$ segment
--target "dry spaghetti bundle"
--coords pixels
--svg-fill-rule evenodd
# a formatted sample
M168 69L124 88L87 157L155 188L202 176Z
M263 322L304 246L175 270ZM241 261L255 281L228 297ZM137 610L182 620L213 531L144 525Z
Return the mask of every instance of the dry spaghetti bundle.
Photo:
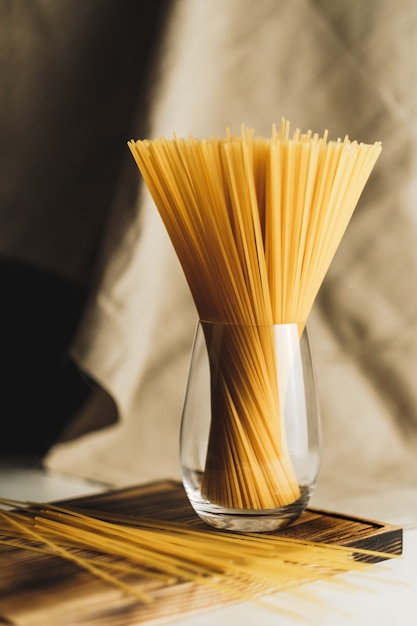
M290 137L289 123L283 119L279 133L273 125L271 138L257 137L251 129L242 126L240 137L229 133L222 139L179 138L131 141L129 146L165 225L186 276L200 319L212 322L220 327L226 355L221 362L222 383L212 395L212 425L202 489L209 500L229 508L250 510L273 509L296 501L300 492L288 452L278 393L272 325L294 323L303 328L324 278L381 149L379 142L371 145L345 140L329 141L326 135L296 132Z

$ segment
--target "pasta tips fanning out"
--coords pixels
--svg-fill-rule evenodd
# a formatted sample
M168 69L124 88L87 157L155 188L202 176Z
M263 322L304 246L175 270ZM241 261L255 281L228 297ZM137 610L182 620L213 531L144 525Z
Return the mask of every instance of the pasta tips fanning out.
M296 323L303 329L322 283L381 150L380 143L366 144L346 139L330 141L326 134L291 132L289 122L282 120L280 131L274 125L269 138L255 136L253 129L242 126L240 136L227 132L223 138L199 139L195 137L130 141L128 145L165 225L188 282L200 319L228 326L227 357L222 362L224 385L212 399L212 427L203 486L208 498L230 508L261 509L279 507L295 501L301 493L287 452L281 407L279 401L272 334L256 332L247 328ZM227 489L223 487L226 474L230 478Z

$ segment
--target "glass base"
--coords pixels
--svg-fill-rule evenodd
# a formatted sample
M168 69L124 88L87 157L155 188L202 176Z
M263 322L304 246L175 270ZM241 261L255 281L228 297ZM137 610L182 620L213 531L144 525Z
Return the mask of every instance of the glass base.
M286 527L296 520L304 511L308 505L313 491L313 486L300 486L301 495L295 502L282 507L266 510L252 510L230 509L216 505L203 498L198 488L190 483L185 475L183 482L190 503L195 512L204 522L217 529L246 533L259 533L272 532Z

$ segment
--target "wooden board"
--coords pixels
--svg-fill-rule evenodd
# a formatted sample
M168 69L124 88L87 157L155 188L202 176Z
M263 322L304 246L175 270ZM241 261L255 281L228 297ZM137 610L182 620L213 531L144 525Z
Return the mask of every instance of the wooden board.
M38 553L0 546L0 623L12 626L114 626L129 626L162 624L191 613L231 602L230 598L222 595L216 590L188 583L179 583L168 587L156 582L134 581L141 589L149 589L157 601L149 605L141 603L95 578L68 561ZM348 546L365 548L395 554L402 554L402 528L373 521L359 519L309 508L293 525L279 533L280 535ZM65 505L69 505L108 512L143 515L161 519L185 522L196 527L205 527L191 509L181 484L173 481L164 481L142 486L133 487L66 501Z

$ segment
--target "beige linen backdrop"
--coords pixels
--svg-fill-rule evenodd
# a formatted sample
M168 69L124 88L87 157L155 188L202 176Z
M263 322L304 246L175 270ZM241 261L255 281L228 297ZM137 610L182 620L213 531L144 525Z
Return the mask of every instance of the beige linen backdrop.
M315 354L323 420L323 464L313 502L317 505L408 524L417 524L417 184L417 4L412 0L348 0L342 3L329 0L176 0L161 36L158 59L152 67L152 90L143 96L151 99L149 136L223 134L226 125L238 132L241 122L253 127L258 134L269 134L272 123L284 116L303 130L328 131L332 139L346 135L364 142L381 141L384 149L319 295L309 322ZM118 408L118 423L88 433L88 418L101 410L93 398L73 423L86 433L55 445L43 460L47 468L120 486L179 474L178 451L179 422L196 316L190 294L168 238L132 159L126 164L131 177L133 170L138 191L134 205L124 198L123 187L110 209L97 263L97 280L71 350L78 363L114 397ZM91 175L101 178L91 162Z

